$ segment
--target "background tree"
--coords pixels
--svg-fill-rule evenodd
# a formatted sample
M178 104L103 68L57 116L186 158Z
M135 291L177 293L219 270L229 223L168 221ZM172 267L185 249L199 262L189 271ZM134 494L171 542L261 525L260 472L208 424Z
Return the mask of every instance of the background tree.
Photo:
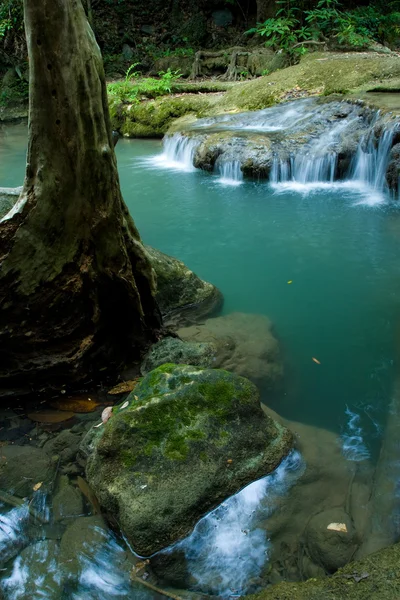
M160 325L159 312L153 295L154 287L153 272L136 228L122 199L109 119L105 81L101 55L80 0L23 0L30 73L29 138L25 183L15 214L0 224L0 386L2 394L35 386L76 382L117 369L128 360L136 358L155 338Z

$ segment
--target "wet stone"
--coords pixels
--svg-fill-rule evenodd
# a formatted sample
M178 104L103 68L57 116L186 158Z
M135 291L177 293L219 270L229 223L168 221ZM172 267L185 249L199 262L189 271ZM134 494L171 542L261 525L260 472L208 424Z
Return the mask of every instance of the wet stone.
M59 489L53 499L53 517L55 521L62 521L68 523L73 519L83 515L84 511L84 503L82 494L77 488L69 483L69 479L66 475L60 476Z
M33 488L37 483L41 482L44 486L52 481L55 470L55 465L47 454L41 449L30 446L24 446L11 445L2 447L0 459L0 489L4 490L21 498L30 497L34 494Z

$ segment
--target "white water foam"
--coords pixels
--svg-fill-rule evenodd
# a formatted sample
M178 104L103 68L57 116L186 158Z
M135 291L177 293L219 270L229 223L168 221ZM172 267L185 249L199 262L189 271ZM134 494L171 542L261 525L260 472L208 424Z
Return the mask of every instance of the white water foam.
M239 161L231 161L227 162L224 162L216 165L216 170L219 175L217 182L222 185L235 186L241 185L243 182L243 174L241 170L240 163Z
M57 555L50 554L48 544L46 540L35 543L24 550L24 555L18 556L14 562L12 571L10 576L3 580L1 588L4 593L7 600L18 600L29 597L41 599L53 600L59 596L62 577L62 573L57 560ZM32 579L35 572L35 579ZM34 589L34 596L32 593Z
M381 205L387 201L385 194L374 189L364 182L355 180L347 180L345 181L318 181L306 183L295 181L287 181L279 183L275 183L271 184L272 189L277 193L293 192L305 196L322 191L339 191L346 192L347 194L351 193L351 199L354 206L363 205L371 207Z
M19 549L23 547L26 542L26 536L25 531L29 518L29 508L27 503L19 507L14 508L6 513L0 515L0 558L1 562L5 562L17 553Z
M310 113L308 109L312 108L315 103L314 99L307 99L303 100L299 100L278 106L256 111L250 111L242 113L222 115L211 118L205 118L200 120L193 125L193 129L204 129L209 128L214 129L267 132L273 132L291 129L310 118Z
M163 152L161 154L143 159L141 165L186 172L194 172L196 169L193 164L194 153L200 141L193 138L178 133L164 138L163 143Z
M344 433L341 435L340 440L344 457L348 460L354 462L359 462L370 458L370 453L363 439L363 431L361 425L361 418L359 414L353 411L347 406L345 413L348 418Z
M300 453L293 450L290 454L272 474L251 484L224 502L216 509L201 519L190 536L164 552L172 552L176 549L183 550L187 559L189 572L198 580L197 588L207 593L213 593L225 598L244 594L251 578L257 577L268 559L271 544L266 530L258 528L258 523L272 514L282 498L287 495L288 491L304 471L305 465Z

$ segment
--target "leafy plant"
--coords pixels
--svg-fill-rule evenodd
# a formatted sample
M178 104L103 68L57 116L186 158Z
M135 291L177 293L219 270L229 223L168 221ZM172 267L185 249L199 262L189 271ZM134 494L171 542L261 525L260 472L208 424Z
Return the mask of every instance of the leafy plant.
M20 31L23 29L23 17L22 4L21 0L0 0L0 40L5 37L6 34L13 29Z
M180 71L171 71L170 67L167 71L159 71L159 78L142 78L141 73L135 70L138 63L133 63L126 72L124 80L108 84L108 93L113 96L117 97L121 102L139 102L141 97L154 98L172 93L174 84L180 77Z
M383 5L383 0L377 0L375 4L359 7L353 10L343 10L340 0L319 0L315 8L301 12L296 3L302 0L280 0L276 3L281 6L274 18L267 19L264 23L258 23L256 27L245 33L255 33L266 38L265 44L276 49L283 49L291 56L301 55L307 51L306 42L331 39L336 40L339 45L350 46L357 48L367 47L373 40L382 43L395 41L400 35L400 20L399 1L396 0L387 6Z

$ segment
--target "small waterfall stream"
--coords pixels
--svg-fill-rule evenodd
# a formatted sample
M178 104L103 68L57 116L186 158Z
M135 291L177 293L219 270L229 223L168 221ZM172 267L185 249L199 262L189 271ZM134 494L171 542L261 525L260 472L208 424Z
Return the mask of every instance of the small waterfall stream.
M191 172L196 170L193 164L194 154L199 142L197 139L177 133L166 137L163 142L163 153L147 159L145 159L144 164L149 164L152 166L157 166L160 168L172 169L187 172Z
M243 181L243 174L241 170L241 166L239 161L235 160L227 162L223 162L217 165L216 166L216 171L219 175L218 183L225 185L234 185L232 186L240 185Z

